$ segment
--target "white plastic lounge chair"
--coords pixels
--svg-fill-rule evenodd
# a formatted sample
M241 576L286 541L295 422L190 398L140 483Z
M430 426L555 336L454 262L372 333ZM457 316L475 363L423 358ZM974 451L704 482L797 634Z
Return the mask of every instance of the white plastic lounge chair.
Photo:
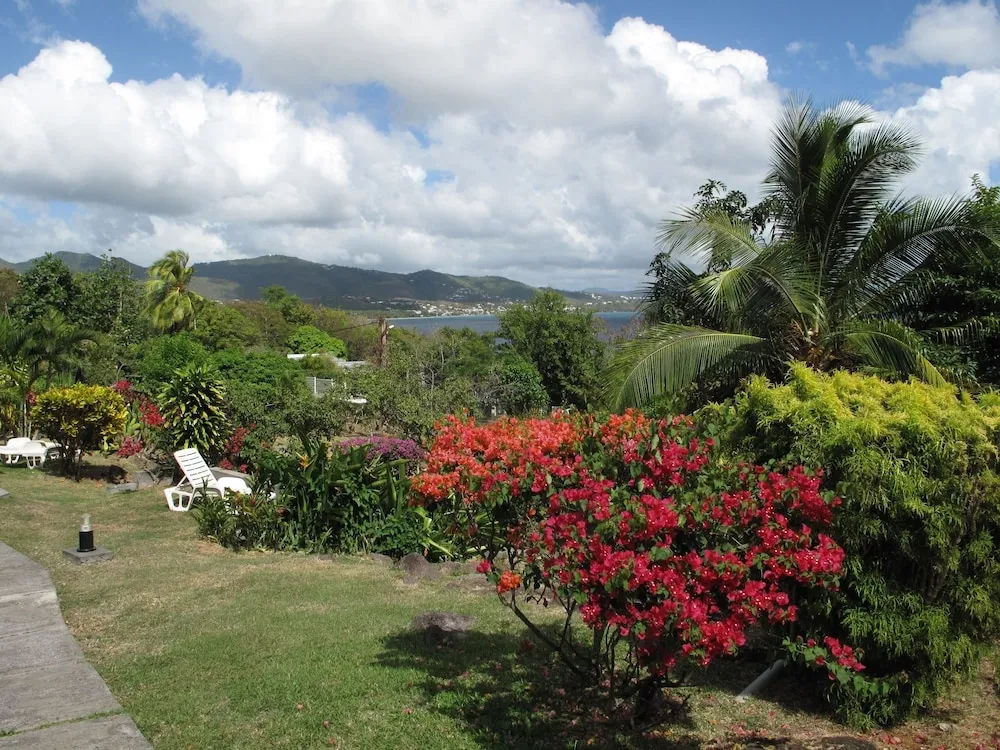
M24 458L29 469L34 469L42 466L50 455L61 456L61 446L49 441L30 441L19 448L19 456Z
M164 490L168 506L172 511L189 511L196 493L204 486L208 491L223 495L229 492L249 494L250 488L246 481L238 477L228 477L216 478L212 471L196 448L175 451L174 456L184 475L180 483L176 486Z
M23 458L30 470L43 465L46 459L50 457L50 454L61 455L61 445L45 440L33 440L29 438L18 437L10 439L5 446L0 447L0 454L8 465L18 464Z
M21 458L20 448L24 447L27 444L32 442L31 437L11 437L4 446L0 446L0 456L2 456L7 464L15 464L19 462Z

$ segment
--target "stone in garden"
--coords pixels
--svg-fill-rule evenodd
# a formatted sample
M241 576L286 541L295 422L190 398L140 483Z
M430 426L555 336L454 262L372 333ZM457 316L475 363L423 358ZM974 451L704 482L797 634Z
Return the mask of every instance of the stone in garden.
M844 736L836 736L804 741L798 741L785 745L778 746L784 750L877 750L877 746L867 741L856 738Z
M155 487L160 483L160 478L158 474L154 474L152 471L143 469L133 472L132 477L139 490Z
M10 496L10 492L4 489L0 488L0 499Z
M106 486L106 494L111 495L136 491L139 487L138 483L130 482L131 483L112 484Z
M483 574L477 573L463 574L465 575L456 576L449 582L449 586L457 589L461 589L472 592L488 592L495 591L495 588Z
M420 553L412 553L405 556L397 562L397 567L403 570L406 574L406 582L416 582L418 579L431 577L440 573L439 569L432 565Z
M440 571L445 575L454 575L471 574L476 572L476 567L477 563L473 561L452 561L450 562L444 562L439 564Z
M369 558L371 561L381 566L390 567L394 564L392 558L386 555L378 553L370 553Z
M470 630L476 622L476 617L446 612L427 612L414 618L410 626L411 630L423 633L431 645L443 645L455 642Z
M63 556L67 559L79 564L90 564L105 561L112 560L114 556L114 552L102 547L98 547L93 550L86 552L81 552L74 548L64 549Z
M954 725L950 723L946 722L942 722L937 725L938 729L943 732L949 732L954 729Z

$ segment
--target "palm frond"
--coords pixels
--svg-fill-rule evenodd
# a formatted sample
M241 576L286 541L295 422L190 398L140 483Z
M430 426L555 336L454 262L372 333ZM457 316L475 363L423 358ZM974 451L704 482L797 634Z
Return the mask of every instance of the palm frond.
M699 260L708 265L716 264L720 266L743 263L761 252L751 226L721 211L703 213L688 209L677 219L667 220L661 223L659 233L656 238L656 246L671 256L678 255Z
M831 294L839 310L846 314L864 315L880 306L886 293L891 294L892 287L902 282L934 257L959 257L980 252L973 239L978 236L974 229L975 222L965 198L953 197L934 200L895 201L887 205L854 255L841 271Z
M843 337L846 348L853 353L865 364L895 377L915 376L932 385L942 385L947 382L943 375L924 355L925 343L915 331L893 321L874 321L866 323L853 323L837 333Z
M603 391L606 401L615 409L646 404L661 394L675 392L693 383L707 372L733 375L734 369L726 367L727 360L733 360L740 352L763 354L768 340L755 336L738 333L729 333L697 327L664 324L649 329L635 339L623 345L614 356L604 375Z
M693 284L694 295L721 317L725 317L735 322L736 326L748 330L761 330L769 320L779 324L785 320L792 320L805 325L814 319L820 306L817 289L815 268L810 262L786 246L774 244L744 263L714 274L706 274Z
M838 156L823 174L818 186L817 209L817 229L821 231L818 252L824 269L835 269L851 258L854 251L869 231L882 206L899 179L915 167L919 156L920 142L906 127L890 122L859 130L855 126L865 120L853 120L848 140L839 150Z

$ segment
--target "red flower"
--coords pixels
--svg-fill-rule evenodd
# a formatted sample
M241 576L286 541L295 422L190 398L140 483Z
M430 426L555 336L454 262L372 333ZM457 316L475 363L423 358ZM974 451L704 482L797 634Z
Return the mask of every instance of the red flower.
M497 585L497 589L498 593L503 594L518 588L521 584L521 576L508 570L503 572Z

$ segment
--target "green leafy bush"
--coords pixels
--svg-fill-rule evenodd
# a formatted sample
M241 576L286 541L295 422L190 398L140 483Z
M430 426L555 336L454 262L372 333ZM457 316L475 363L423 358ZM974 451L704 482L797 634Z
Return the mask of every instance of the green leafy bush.
M159 392L158 405L174 449L196 447L207 460L215 460L221 453L229 434L229 427L224 408L224 387L216 369L206 365L193 365L176 370L172 378Z
M228 493L224 498L214 493L202 493L192 509L201 536L211 539L228 548L236 550L253 549L280 549L285 536L284 509L264 491L255 488L251 494Z
M301 325L288 338L286 343L293 352L306 354L315 353L326 353L341 357L346 357L347 351L346 345L343 341L328 334L311 325Z
M490 369L486 382L484 400L489 407L496 406L498 412L515 416L535 414L549 406L549 398L537 369L534 364L520 357L508 356L494 364Z
M100 448L106 442L119 436L124 429L127 412L125 401L119 393L105 386L80 384L68 387L52 389L38 396L32 411L32 418L36 428L63 446L63 464L66 472L78 477L83 452Z
M411 546L400 524L408 509L406 501L409 484L404 460L384 461L377 457L369 459L366 447L356 447L346 451L334 450L325 442L306 442L305 452L298 456L287 456L274 453L262 457L259 469L260 481L267 486L277 487L277 500L285 510L283 518L285 529L283 544L286 548L313 551L337 550L342 552L381 551L387 547ZM390 545L379 547L380 540L391 540Z
M135 366L134 380L147 392L153 393L172 379L176 370L192 365L199 365L207 362L209 355L205 347L189 334L179 334L158 336L148 340L141 345L138 360Z
M795 366L786 385L776 386L756 377L733 402L705 407L698 419L722 428L725 444L756 462L776 461L826 467L825 485L844 499L831 533L848 554L842 591L805 601L814 619L826 623L825 630L862 649L869 676L879 679L879 691L854 691L851 685L834 686L840 712L855 724L892 723L933 705L954 679L970 675L1000 633L1000 486L996 471L1000 402L995 395L976 400L957 396L953 388L914 383L888 383L877 378L843 373L820 375L803 366Z

